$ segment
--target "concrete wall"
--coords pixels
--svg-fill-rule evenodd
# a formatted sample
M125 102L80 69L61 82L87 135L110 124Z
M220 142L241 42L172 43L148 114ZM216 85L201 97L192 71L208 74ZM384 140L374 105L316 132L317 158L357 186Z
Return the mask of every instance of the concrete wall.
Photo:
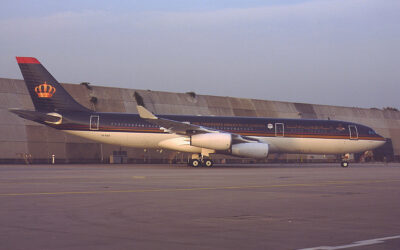
M320 119L330 119L350 121L360 123L374 128L379 134L392 139L395 156L400 156L400 112L387 110L355 108L261 100L227 97L196 95L184 93L178 93L93 86L89 90L86 86L75 84L63 84L68 92L80 103L89 108L104 112L120 112L137 113L135 101L133 95L136 90L142 96L147 107L154 112L160 114L171 114L243 116ZM25 161L24 158L29 158L33 161L42 162L48 161L54 153L58 161L67 162L98 162L102 160L106 161L113 151L121 149L117 146L100 144L61 132L33 122L27 121L8 112L8 108L34 109L23 80L0 78L0 162L6 162ZM127 151L130 159L140 162L149 161L183 160L188 156L184 154L165 150L160 151L140 149L122 148L122 150ZM91 96L98 99L96 106L90 102ZM289 156L293 159L299 158L301 156Z

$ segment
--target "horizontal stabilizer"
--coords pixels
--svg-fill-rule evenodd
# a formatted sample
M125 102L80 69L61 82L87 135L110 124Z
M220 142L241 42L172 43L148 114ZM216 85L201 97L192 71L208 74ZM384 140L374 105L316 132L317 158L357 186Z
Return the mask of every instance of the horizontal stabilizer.
M35 111L26 110L16 109L9 109L9 111L21 117L22 118L38 122L57 123L61 122L62 117L58 115L47 114Z

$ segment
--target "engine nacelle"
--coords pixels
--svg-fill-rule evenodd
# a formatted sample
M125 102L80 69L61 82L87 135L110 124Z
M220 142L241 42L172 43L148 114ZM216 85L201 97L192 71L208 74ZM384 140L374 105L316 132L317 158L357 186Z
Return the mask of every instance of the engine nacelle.
M268 144L263 143L259 143L253 142L255 143L243 143L232 145L232 154L237 156L253 158L265 158L268 156L269 148Z
M228 150L231 146L232 141L232 137L230 134L226 133L206 133L204 134L199 134L191 136L191 138L190 145L203 148L218 150Z

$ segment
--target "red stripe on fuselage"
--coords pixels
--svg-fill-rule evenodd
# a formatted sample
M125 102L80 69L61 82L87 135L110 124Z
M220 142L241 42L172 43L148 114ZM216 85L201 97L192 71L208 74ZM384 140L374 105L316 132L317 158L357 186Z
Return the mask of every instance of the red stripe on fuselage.
M151 128L142 128L144 127L139 128L121 127L106 127L108 126L99 127L99 130L91 130L85 125L78 125L74 124L74 125L71 124L67 126L51 126L63 130L91 131L94 132L117 132L140 133L149 133L166 134L169 132L165 132L159 129ZM283 136L276 136L275 134L265 133L249 133L241 132L240 135L251 136L263 137L270 138L293 138L316 139L337 139L352 140L349 136L350 135L344 135L340 136L336 135L309 135L301 134L303 135L293 134L286 134ZM359 136L358 138L353 140L366 140L379 141L385 141L385 138L364 136Z
M40 63L36 58L30 57L16 57L18 64L40 64Z

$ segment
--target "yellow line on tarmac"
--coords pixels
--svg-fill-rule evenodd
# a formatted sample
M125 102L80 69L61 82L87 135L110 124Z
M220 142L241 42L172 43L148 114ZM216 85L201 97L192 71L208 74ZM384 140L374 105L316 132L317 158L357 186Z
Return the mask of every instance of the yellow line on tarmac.
M0 197L21 196L29 196L52 195L57 195L80 194L101 194L124 193L134 193L157 192L165 192L188 191L218 190L223 190L256 189L268 188L287 187L314 187L342 185L363 184L387 183L392 182L396 182L400 181L400 180L370 180L368 181L332 181L317 183L296 183L282 184L260 185L236 186L207 187L183 188L176 188L154 189L148 189L126 190L110 190L88 191L75 191L53 192L12 193L6 193L0 194Z

